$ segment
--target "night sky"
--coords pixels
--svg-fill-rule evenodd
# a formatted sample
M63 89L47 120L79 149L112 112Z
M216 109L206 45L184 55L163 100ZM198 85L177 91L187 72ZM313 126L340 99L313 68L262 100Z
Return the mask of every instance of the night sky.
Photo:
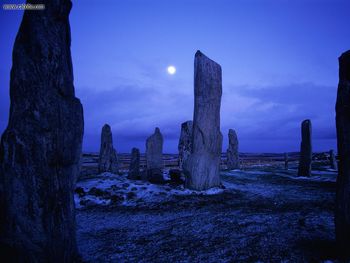
M350 0L328 0L269 0L247 0L243 1L223 0L157 0L140 1L132 0L73 0L73 8L70 16L72 39L72 55L76 93L83 103L85 124L84 151L99 151L100 134L103 123L109 123L113 131L115 146L118 152L130 152L132 147L138 147L144 152L146 139L158 125L164 137L164 152L176 152L181 122L192 119L193 109L193 68L194 54L198 49L223 67L223 92L221 108L221 130L224 136L223 152L227 147L227 135L229 127L237 130L241 152L273 152L298 151L300 143L300 122L308 118L312 120L314 151L323 151L336 148L335 115L334 111L338 78L338 56L350 48ZM9 82L12 46L22 17L22 11L5 11L1 9L0 46L0 133L4 130L7 124L9 104ZM166 68L173 64L177 70L175 75L169 75ZM1 0L1 3L22 3L19 1Z

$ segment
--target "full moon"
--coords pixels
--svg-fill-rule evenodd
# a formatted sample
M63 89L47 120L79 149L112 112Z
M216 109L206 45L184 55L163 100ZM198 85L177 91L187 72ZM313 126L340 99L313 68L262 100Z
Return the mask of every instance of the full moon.
M172 75L176 73L176 68L173 66L168 66L167 70L170 75Z

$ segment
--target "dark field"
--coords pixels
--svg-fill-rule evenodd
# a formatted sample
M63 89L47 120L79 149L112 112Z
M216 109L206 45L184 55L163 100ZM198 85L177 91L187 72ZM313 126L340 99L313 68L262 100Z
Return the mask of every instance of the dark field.
M84 176L78 184L80 197L76 193L78 242L83 260L89 262L235 262L239 261L258 262L319 262L336 260L335 249L333 214L336 172L328 167L327 156L323 154L315 155L313 166L313 174L310 178L296 177L297 170L297 155L293 155L289 171L284 170L283 155L242 155L242 170L221 171L223 187L200 192L187 190L180 185L168 184L157 186L145 182L127 180L124 175L116 175L108 174ZM176 165L176 156L167 154L165 162L166 166ZM127 164L127 154L123 160Z

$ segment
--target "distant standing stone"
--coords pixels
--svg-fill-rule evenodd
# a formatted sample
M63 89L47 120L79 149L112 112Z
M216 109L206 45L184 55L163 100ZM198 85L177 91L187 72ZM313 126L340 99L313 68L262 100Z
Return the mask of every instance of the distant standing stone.
M338 156L339 160L338 165L338 171L336 197L336 202L335 223L337 246L344 252L350 254L349 247L350 249L350 109L350 50L341 55L339 59L339 80L336 105L336 118L337 138Z
M285 170L288 170L288 167L289 159L287 151L285 154L284 152L284 164Z
M161 133L159 128L157 127L155 130L154 134L147 138L146 143L146 163L147 167L146 174L147 180L152 183L162 183L164 182L163 173L163 137Z
M330 157L330 163L331 169L337 170L338 168L338 167L335 155L333 150L330 150L329 155L330 155L329 159Z
M220 110L222 91L222 75L221 66L207 57L198 50L195 55L194 68L194 114L193 123L192 150L191 154L183 166L186 177L185 187L196 190L204 190L221 184L219 171L220 165L222 146L222 135L220 131Z
M111 127L107 124L105 124L102 129L101 136L101 142L99 158L99 172L101 173L106 172L110 172L116 174L118 174L119 171L118 166L118 160L117 153L113 146L113 141Z
M302 140L301 142L300 155L298 173L299 176L310 176L311 174L312 151L312 143L311 139L312 134L311 121L309 120L305 120L302 122L301 129Z
M179 158L179 168L182 169L183 165L183 164L191 153L192 147L192 140L193 122L191 121L187 121L181 124L181 132L178 146Z
M228 135L229 141L229 145L227 151L227 169L231 170L235 169L239 169L239 160L238 145L238 141L236 132L232 129L230 129Z
M140 179L140 153L139 149L135 148L132 149L130 164L128 176L128 179L135 180Z

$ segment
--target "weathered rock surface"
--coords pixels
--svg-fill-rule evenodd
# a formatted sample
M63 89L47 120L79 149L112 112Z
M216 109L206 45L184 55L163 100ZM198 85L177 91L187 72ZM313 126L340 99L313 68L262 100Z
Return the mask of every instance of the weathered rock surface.
M232 129L230 129L228 135L229 141L229 145L227 151L227 169L231 170L235 169L239 169L240 165L239 164L238 142L238 140L236 132Z
M334 152L334 150L330 150L329 154L330 164L331 169L333 169L337 170L338 168L337 160L336 159Z
M113 146L113 140L111 128L108 124L105 124L102 129L101 136L101 142L99 158L99 171L100 173L107 172L118 174L118 160L117 153Z
M289 158L288 153L284 153L284 164L285 170L289 170L288 169Z
M181 170L183 166L183 164L191 153L192 147L192 140L193 122L191 121L187 121L181 124L181 131L178 145L179 159L179 166Z
M194 112L193 125L192 148L191 154L186 161L183 166L186 177L186 187L191 189L200 190L204 190L221 184L220 180L219 169L222 146L222 135L220 131L220 110L222 91L222 75L221 66L208 58L198 50L195 55L194 68Z
M302 122L301 129L302 140L301 142L300 155L298 171L298 175L301 176L310 176L311 174L312 151L312 143L311 138L312 134L311 121L309 120L305 120Z
M135 180L140 179L140 152L138 148L133 148L132 150L130 164L128 176L128 179Z
M350 109L350 50L341 55L339 59L339 81L337 94L336 109L337 144L339 161L338 164L337 190L336 197L336 209L335 216L336 238L339 248L343 251L347 251L349 257L350 239Z
M0 161L0 258L18 262L73 262L78 253L75 234L75 214L73 194L80 167L80 161L83 131L83 112L81 103L75 96L70 46L71 41L70 34L69 15L72 5L70 0L43 1L45 11L25 11L13 48L13 61L10 80L10 93L11 105L8 125L1 138Z
M155 130L154 134L147 138L146 143L146 162L147 168L146 172L147 180L153 183L162 183L164 182L163 173L163 166L164 166L162 157L163 153L163 137L158 127Z

